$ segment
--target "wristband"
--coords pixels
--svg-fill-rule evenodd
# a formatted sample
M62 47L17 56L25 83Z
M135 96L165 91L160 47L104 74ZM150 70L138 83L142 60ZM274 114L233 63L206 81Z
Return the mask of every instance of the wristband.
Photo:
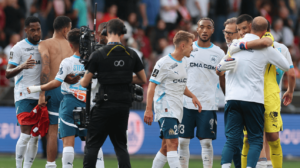
M41 91L41 86L29 86L28 89L29 89L31 93L41 92L42 90Z
M247 42L240 42L240 44L239 45L241 50L247 50L248 49L247 46Z

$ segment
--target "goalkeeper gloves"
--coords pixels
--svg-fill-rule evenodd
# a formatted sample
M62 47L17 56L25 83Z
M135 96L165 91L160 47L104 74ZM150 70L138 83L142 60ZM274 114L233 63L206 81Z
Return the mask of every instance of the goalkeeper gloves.
M226 59L222 59L220 63L217 65L217 69L220 73L222 71L235 70L233 69L237 66L236 65L237 62L235 58L228 58L227 54L224 58Z

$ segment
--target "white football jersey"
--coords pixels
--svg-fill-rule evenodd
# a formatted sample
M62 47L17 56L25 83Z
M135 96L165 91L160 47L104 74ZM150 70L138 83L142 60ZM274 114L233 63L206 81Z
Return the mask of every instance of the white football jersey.
M31 69L24 69L18 74L14 77L15 82L14 93L14 98L15 102L16 102L23 99L33 99L38 100L39 98L39 92L37 93L33 93L29 94L27 91L27 87L35 85L40 85L40 75L42 66L41 65L41 58L40 54L38 50L38 45L39 44L35 45L29 42L27 38L23 40L22 40L15 45L14 46L10 51L9 61L8 64L12 64L13 65L18 66L22 64L32 55L32 59L35 59L35 66Z
M190 91L197 97L200 102L202 106L202 110L218 110L218 106L219 100L218 96L219 84L219 76L216 74L215 69L216 66L221 60L225 55L224 51L217 46L211 43L211 46L207 48L199 47L196 40L193 44L193 50L189 58L185 57L188 65L187 76L188 74L187 81L187 86ZM184 96L184 106L185 108L197 110L198 108L193 105L191 97Z
M294 68L292 60L291 55L288 48L283 44L279 43L275 41L274 42L274 46L287 60L290 66L290 68ZM277 83L279 83L280 93L280 100L282 96L281 90L282 92L282 78L284 74L284 72L278 68L276 66L277 76Z
M62 61L60 65L59 70L55 78L55 80L62 82L61 89L62 94L71 94L75 96L78 100L85 102L86 100L86 88L82 87L79 82L75 84L69 84L65 82L64 81L64 80L68 74L73 74L77 75L85 72L85 69L83 64L79 62L79 59L80 57L76 55L73 55L73 56L66 58ZM92 82L92 88L94 88L95 87L97 83L97 79L93 79Z
M183 115L183 95L186 87L187 77L186 69L187 69L186 59L182 59L182 61L178 61L169 54L161 58L156 64L153 71L151 76L150 81L157 84L153 100L154 101L155 121L158 121L161 117L177 118L180 123Z
M257 50L244 50L239 52L232 55L232 58L235 58L237 62L235 69L226 72L226 101L231 100L236 100L264 104L264 76L267 64L269 63L274 65L285 71L289 70L290 67L288 62L282 54L277 50L272 47L268 47L263 49ZM241 41L245 42L255 40L261 38L256 35L252 34L246 34L244 38Z

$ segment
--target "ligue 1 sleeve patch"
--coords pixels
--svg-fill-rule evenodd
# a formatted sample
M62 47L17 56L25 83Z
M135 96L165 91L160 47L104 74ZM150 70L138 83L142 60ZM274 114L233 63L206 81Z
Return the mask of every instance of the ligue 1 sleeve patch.
M13 59L13 52L11 50L9 59Z
M153 77L157 77L157 76L159 72L159 70L158 69L154 69L153 73L152 74Z

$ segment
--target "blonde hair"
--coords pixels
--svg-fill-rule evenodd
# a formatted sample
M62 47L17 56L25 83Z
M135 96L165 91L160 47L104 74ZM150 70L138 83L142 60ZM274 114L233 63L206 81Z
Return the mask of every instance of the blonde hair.
M190 38L191 39L194 40L195 36L195 35L186 31L179 30L181 31L178 31L175 35L173 39L173 42L175 46L179 45L180 42L184 41L188 42Z

